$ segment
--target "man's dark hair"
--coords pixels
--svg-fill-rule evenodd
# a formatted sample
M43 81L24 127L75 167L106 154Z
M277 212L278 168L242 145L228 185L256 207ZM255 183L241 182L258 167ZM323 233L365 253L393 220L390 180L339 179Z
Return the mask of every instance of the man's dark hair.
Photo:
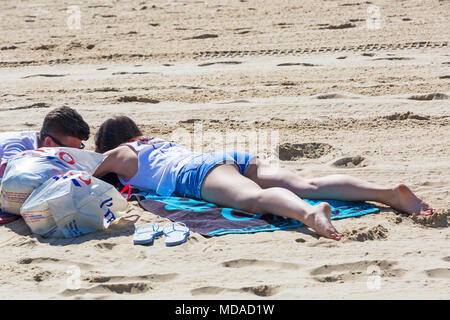
M51 111L45 116L42 127L40 132L42 137L46 134L57 135L61 135L75 137L81 140L88 140L90 133L90 129L87 123L83 119L81 115L75 110L67 106L63 106L55 109Z
M96 152L103 153L107 151L111 150L135 137L142 136L142 132L138 127L133 120L128 117L124 116L117 116L107 120L102 123L97 132L94 139L95 140Z

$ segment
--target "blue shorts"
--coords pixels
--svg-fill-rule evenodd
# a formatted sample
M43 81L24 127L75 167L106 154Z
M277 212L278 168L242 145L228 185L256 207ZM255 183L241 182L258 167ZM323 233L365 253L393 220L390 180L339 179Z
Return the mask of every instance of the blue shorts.
M175 192L176 196L201 199L201 190L202 184L206 176L211 169L218 164L233 164L237 165L241 174L244 175L249 164L255 162L258 156L252 155L246 152L230 150L230 151L225 150L225 151L214 152L202 154L197 157L182 167L177 176L177 179Z

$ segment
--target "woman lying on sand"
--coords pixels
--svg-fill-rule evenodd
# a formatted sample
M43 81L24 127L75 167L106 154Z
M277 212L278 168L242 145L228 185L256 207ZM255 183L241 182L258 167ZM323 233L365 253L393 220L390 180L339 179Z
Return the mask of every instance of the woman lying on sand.
M202 199L218 205L261 214L268 213L298 220L315 230L318 234L338 241L341 237L331 223L331 206L325 202L313 207L301 199L329 199L353 201L374 201L382 203L405 213L421 215L430 215L435 212L429 205L420 199L406 186L402 184L392 188L384 187L346 175L331 175L318 178L306 179L288 170L276 167L256 156L242 151L224 151L209 153L192 152L176 144L158 138L144 137L135 123L129 117L119 116L105 121L100 127L95 137L96 151L107 154L107 158L93 175L100 178L111 172L117 174L122 184L129 184L133 187L143 190L154 191L161 195L170 195L174 193L178 196Z

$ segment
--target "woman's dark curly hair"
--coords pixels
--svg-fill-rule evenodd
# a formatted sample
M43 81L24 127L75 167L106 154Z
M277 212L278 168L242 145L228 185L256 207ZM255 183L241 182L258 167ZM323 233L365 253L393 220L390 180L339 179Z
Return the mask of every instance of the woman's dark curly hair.
M99 153L103 153L107 151L111 150L117 147L121 144L128 141L133 138L138 136L142 136L142 133L133 120L126 116L117 116L104 121L101 125L95 135L94 139L96 148L95 151Z

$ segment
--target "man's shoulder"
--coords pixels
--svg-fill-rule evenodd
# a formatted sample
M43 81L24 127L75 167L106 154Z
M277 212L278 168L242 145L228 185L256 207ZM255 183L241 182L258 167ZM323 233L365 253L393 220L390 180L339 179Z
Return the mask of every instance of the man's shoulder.
M39 132L37 131L8 131L6 132L0 132L0 138L31 138L29 137L33 138L38 136Z
M1 132L0 135L0 148L7 146L5 145L14 144L21 144L25 145L29 147L37 148L38 138L39 131L20 131L18 132Z

